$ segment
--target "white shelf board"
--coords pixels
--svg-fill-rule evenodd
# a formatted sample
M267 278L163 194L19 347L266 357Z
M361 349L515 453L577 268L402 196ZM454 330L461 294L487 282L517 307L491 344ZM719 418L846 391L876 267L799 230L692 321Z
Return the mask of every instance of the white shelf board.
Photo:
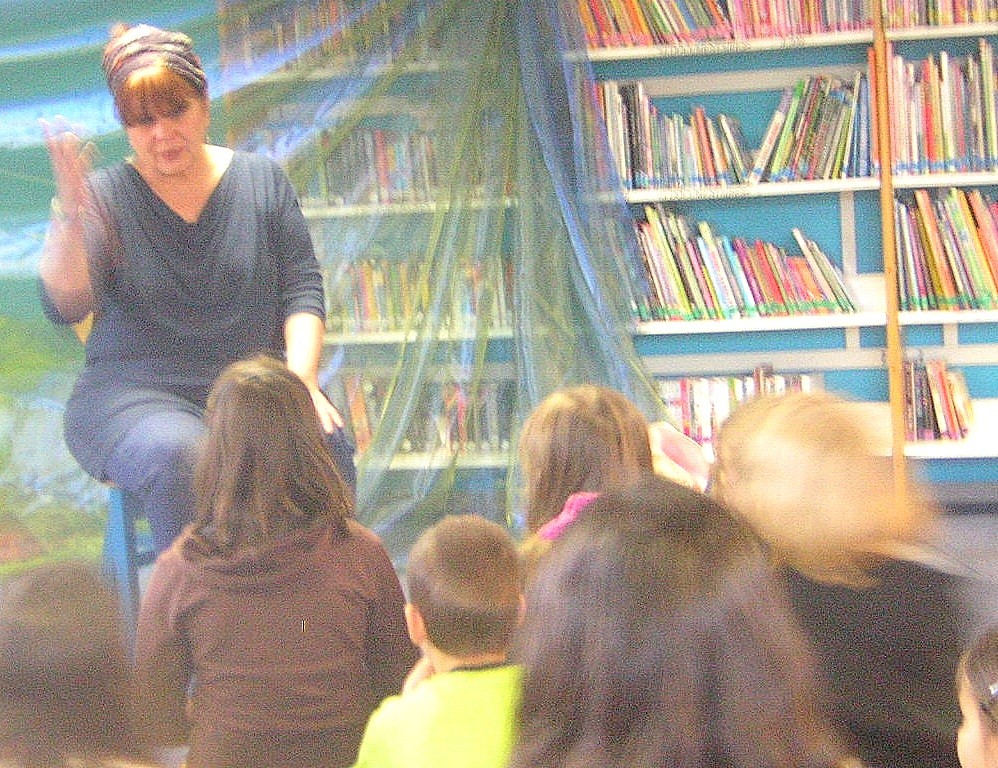
M905 311L899 313L899 323L904 326L929 325L958 325L969 324L998 323L998 310L929 310L925 311ZM997 337L994 343L998 343Z
M883 326L885 322L885 314L874 312L845 313L827 314L708 320L652 321L638 324L635 329L636 335L675 335L729 333L744 333L770 331L788 331L810 329Z
M407 332L399 330L393 331L345 332L326 332L324 341L328 345L352 346L373 345L385 345L409 343L418 339L418 333L414 331ZM472 329L461 332L442 332L439 337L435 339L435 343L466 342L476 341L476 331ZM512 339L514 330L508 328L490 330L488 339Z
M978 399L973 400L974 421L967 437L959 440L949 439L911 442L906 446L905 455L911 458L930 459L993 458L998 459L998 399Z
M967 24L937 25L890 29L886 31L886 37L893 41L918 40L935 40L945 38L978 37L994 35L998 34L998 24L992 23L973 23Z
M392 470L413 471L442 468L447 466L455 460L458 468L474 469L505 468L509 465L510 456L509 451L493 450L480 451L476 450L460 450L455 458L452 450L441 449L433 452L416 452L396 454L389 465Z
M847 275L844 279L848 293L858 308L858 312L777 316L750 318L659 321L652 321L636 324L634 330L635 335L673 335L788 331L808 329L882 327L886 325L884 279L881 273L856 275Z
M423 201L352 204L337 205L314 199L305 198L301 202L301 210L306 219L315 220L392 215L431 214L448 210L453 207L457 209L459 205L452 205L446 201ZM488 207L497 208L513 208L516 202L511 198L506 197L499 201L475 200L463 201L459 203L460 208L468 210L482 210Z
M892 178L893 188L898 189L940 188L953 187L968 187L998 185L998 173L992 172L948 172L944 173L904 174L895 173Z
M872 29L854 31L744 39L715 40L687 43L675 43L647 46L628 46L593 48L588 49L587 54L590 61L617 61L638 59L675 58L710 55L736 54L806 48L830 47L867 44L873 40Z
M880 185L879 178L872 177L846 179L774 182L762 182L755 184L735 184L712 186L695 186L669 187L629 190L624 192L625 199L628 203L635 204L672 201L715 200L739 198L757 198L819 194L835 194L878 189Z

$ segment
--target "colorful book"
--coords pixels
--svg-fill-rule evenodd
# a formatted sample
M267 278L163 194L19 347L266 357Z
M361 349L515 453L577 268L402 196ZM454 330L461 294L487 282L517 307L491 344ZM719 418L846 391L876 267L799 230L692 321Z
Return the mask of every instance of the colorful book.
M771 157L779 139L796 91L795 87L788 87L783 90L779 103L770 120L755 159L753 167L748 179L748 183L753 184L758 183L766 178L770 165Z

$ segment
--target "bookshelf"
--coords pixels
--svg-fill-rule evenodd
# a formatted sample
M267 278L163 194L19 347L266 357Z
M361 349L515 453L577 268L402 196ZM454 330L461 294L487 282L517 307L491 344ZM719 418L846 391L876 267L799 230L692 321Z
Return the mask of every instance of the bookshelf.
M650 417L661 414L661 404L630 343L628 286L618 276L627 269L605 213L618 201L578 192L570 231L557 185L565 185L544 154L551 135L539 139L525 79L548 86L560 81L536 71L555 59L525 54L517 30L542 28L545 22L524 26L515 16L524 10L503 0L452 3L439 0L270 0L262 4L225 0L218 11L231 145L268 154L283 163L295 185L324 273L328 313L322 383L358 438L358 518L380 533L399 564L420 530L446 512L477 512L507 523L517 533L515 443L522 416L555 388L590 380L625 391Z
M992 169L918 175L878 174L873 146L890 146L887 121L872 122L854 139L867 166L849 166L835 154L824 158L834 173L806 180L760 177L756 183L621 185L581 176L580 167L608 170L616 159L600 140L599 120L586 121L590 81L573 83L543 55L531 61L530 42L516 37L545 26L512 19L514 5L494 0L472 3L271 0L259 14L247 3L228 0L220 5L222 51L232 91L228 101L233 144L269 153L283 161L297 187L326 275L330 312L325 375L331 395L356 429L366 421L370 433L360 458L359 516L384 534L404 520L391 551L404 553L412 535L444 511L488 510L503 519L515 506L515 439L518 422L534 403L557 386L588 380L615 386L633 397L648 415L661 415L657 378L743 376L767 364L786 376L811 375L830 388L884 407L895 425L895 460L940 482L958 482L973 472L997 481L987 439L996 358L994 310L901 311L897 293L894 199L917 189L993 189L998 179ZM957 46L995 35L991 24L965 24L932 36L920 28L886 33L868 20L842 17L776 34L739 27L739 35L559 49L564 68L595 75L595 83L640 81L649 100L687 117L700 105L706 116L737 115L751 149L759 146L783 91L816 74L835 78L855 104L883 97L888 50L920 57L949 39ZM798 298L814 310L676 320L653 316L639 300L650 276L620 243L638 244L632 221L649 207L672 210L697 229L705 221L717 237L764 243L776 266L801 256L795 228L833 263L854 306L848 311L827 311L802 277ZM958 447L897 441L903 406L900 370L908 354L944 357L949 365L964 367L982 424ZM539 132L556 102L579 121L556 123L554 139ZM558 77L566 77L560 101L536 98ZM563 2L564 21L579 25L578 5ZM574 185L569 201L560 172Z
M464 34L465 24L483 30L502 21L493 4L465 8L463 18L435 2L401 3L348 0L271 0L263 4L226 0L218 7L231 145L271 155L283 163L296 187L324 274L327 302L326 352L320 377L327 393L343 414L358 446L358 518L379 532L399 565L420 530L445 512L475 511L505 521L505 484L518 396L512 332L511 234L516 213L508 172L485 174L504 161L502 70L498 55L488 52L487 41Z
M820 244L842 274L857 311L840 314L788 314L784 316L653 320L636 318L636 343L654 377L742 375L760 365L820 376L826 387L881 406L890 417L898 481L913 470L938 483L998 482L994 459L998 448L995 419L998 318L992 296L961 308L913 308L900 303L905 234L896 230L895 207L903 200L979 191L988 199L998 183L997 165L985 158L974 167L953 162L931 167L900 163L900 127L891 117L909 114L898 94L899 56L939 63L939 50L961 66L998 33L994 17L970 4L975 15L929 26L926 15L900 16L909 6L889 6L887 24L867 13L857 18L776 29L777 18L766 31L745 31L744 22L724 19L670 30L651 43L636 32L652 21L635 20L624 3L578 0L595 78L602 83L640 84L641 98L652 106L627 111L600 90L614 163L622 180L622 195L638 221L648 205L662 206L735 235L769 239L789 251L791 227L801 227ZM783 90L799 79L825 75L841 83L858 82L857 71L868 81L870 162L865 171L844 170L822 179L763 178L755 184L737 179L675 182L676 173L656 172L655 162L667 138L648 148L649 124L667 137L676 124L662 115L691 117L698 108L715 120L723 114L737 117L756 160ZM966 372L976 420L967 437L959 440L906 441L903 366L911 357L938 357ZM806 6L790 1L776 4L746 3L748 9L782 8L780 22L788 25ZM681 10L688 20L713 3L687 2L647 4ZM696 133L702 143L692 150L706 156L712 148L709 130ZM614 22L601 28L600 12L610 9ZM995 120L993 97L988 120ZM957 117L947 113L951 130ZM636 155L621 162L621 152Z

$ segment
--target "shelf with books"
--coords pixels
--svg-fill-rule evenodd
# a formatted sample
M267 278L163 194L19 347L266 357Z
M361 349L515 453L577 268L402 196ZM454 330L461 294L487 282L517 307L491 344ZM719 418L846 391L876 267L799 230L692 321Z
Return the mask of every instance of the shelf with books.
M770 364L755 366L751 371L724 375L674 377L656 377L656 383L671 420L685 434L697 442L708 452L712 452L714 439L721 425L738 405L755 396L819 390L823 388L821 374L777 372Z
M631 3L624 0L578 0L578 8L587 44L591 50L629 46L641 49L665 47L672 48L688 45L747 44L757 40L769 42L788 38L809 40L835 33L869 31L871 24L869 7L864 4L838 3L805 4L794 0L749 0L737 3L720 3L709 0L652 0L646 3Z
M348 362L340 366L325 384L324 389L346 418L356 445L358 465L362 466L369 451L384 455L386 435L390 438L388 469L402 471L438 468L454 463L463 468L502 468L508 465L516 398L515 367L508 363L489 363L486 375L477 375L469 365L441 365L414 394L417 401L411 406L415 417L397 424L399 430L382 430L382 420L390 417L392 390L406 386L397 377L398 372L384 362L372 364L366 352L362 364Z
M643 217L634 222L647 276L644 286L636 291L638 328L643 332L704 332L734 330L769 330L814 327L855 327L885 324L884 311L877 311L876 296L870 285L880 282L876 275L856 275L854 253L841 261L849 267L846 271L834 264L818 245L795 226L792 231L796 253L762 239L733 238L719 233L705 220L693 224L689 218L659 205L643 207ZM730 327L710 326L711 322L731 322ZM706 322L698 328L690 323Z
M967 435L959 439L939 439L914 441L907 444L905 452L909 458L928 460L965 459L998 459L998 398L975 398L972 405L973 419Z
M626 190L674 188L683 192L714 188L764 187L768 182L868 179L877 173L877 155L871 137L871 102L864 50L857 49L852 64L828 65L819 61L805 67L755 64L766 69L713 73L706 85L702 74L631 77L627 69L602 67L603 80L597 94L604 114L611 151ZM835 187L804 187L779 190L779 194L830 190ZM735 61L751 64L751 55Z
M901 54L927 62L918 68L926 72L948 70L923 114L934 115L937 141L943 125L950 131L932 150L947 149L940 162L889 163L890 175L881 180L880 147L887 147L886 120L917 111L879 103L888 91L888 67L878 64L877 29L867 28L783 38L678 40L650 46L590 44L589 57L601 86L597 94L606 118L610 155L623 182L622 197L639 223L648 207L664 208L750 239L776 240L789 253L793 241L785 234L801 227L830 257L855 303L854 312L646 320L635 325L636 344L653 375L725 375L773 360L789 371L822 373L829 388L884 407L894 421L901 406L895 379L905 345L927 355L939 350L953 365L970 365L971 396L986 402L998 394L988 380L998 363L993 339L998 297L989 294L998 275L988 276L987 245L981 260L964 262L965 291L975 298L964 307L915 309L893 299L903 279L905 241L896 240L888 200L896 197L896 207L919 198L964 195L966 200L938 205L938 212L968 210L971 194L987 196L998 181L990 140L996 137L993 82L974 72L993 71L988 38L998 30L993 20L981 23L890 30L895 71L901 71ZM834 111L840 127L825 135L839 138L839 157L830 161L827 148L818 178L809 179L786 158L805 157L836 118L815 118L841 83L844 88ZM941 235L944 258L971 247L970 230L955 226ZM978 436L964 446L918 452L918 458L987 457L977 446ZM864 141L865 165L850 167L840 147L855 148L858 139ZM963 100L943 109L940 93L963 95ZM976 114L973 131L958 119L960 111ZM860 132L856 105L865 99L864 126ZM810 89L818 94L810 103L797 95ZM795 110L786 106L788 89L794 89ZM675 163L676 155L691 163L692 172ZM911 452L895 439L895 455ZM648 266L648 281L655 290L655 276ZM949 56L936 53L945 46L953 50ZM895 104L908 101L895 93ZM687 240L686 253L697 253ZM737 133L723 123L735 122Z
M511 445L523 386L513 329L513 265L519 262L517 181L529 161L522 152L525 121L516 58L509 55L511 7L501 3L396 3L389 0L268 0L263 5L225 0L219 14L226 17L221 41L228 72L230 141L238 147L268 154L282 164L296 189L324 275L328 321L320 379L357 441L357 516L382 535L393 554L405 553L412 532L448 512L471 511L501 517L505 514L505 475L514 459Z
M906 352L906 383L910 368L935 370L936 392L944 404L953 399L945 415L935 415L936 422L925 436L933 439L908 440L905 454L945 477L947 464L957 468L975 460L980 464L970 474L978 481L993 480L993 460L998 452L998 380L994 373L998 365L998 312L939 311L904 313ZM960 429L960 412L972 415ZM906 396L906 401L924 401L924 397ZM939 428L940 419L947 428Z
M445 290L432 287L433 276L417 252L393 252L368 239L350 240L343 238L336 259L331 259L324 247L320 261L324 264L329 340L350 344L363 343L368 339L412 343L419 338L425 321L431 316L434 337L440 343L472 339L483 332L490 338L510 336L513 325L513 277L510 263L501 256L472 262L456 261L449 269L451 279ZM334 235L326 228L315 238L324 242Z

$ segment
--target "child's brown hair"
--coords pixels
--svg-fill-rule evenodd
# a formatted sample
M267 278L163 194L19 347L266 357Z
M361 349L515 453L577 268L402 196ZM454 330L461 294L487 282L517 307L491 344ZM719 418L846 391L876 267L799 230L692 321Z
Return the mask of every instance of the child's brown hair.
M519 557L515 544L507 531L498 524L476 515L447 516L422 534L411 550L407 567L409 602L421 613L430 642L442 652L459 657L507 651L519 619L521 600L521 578Z

